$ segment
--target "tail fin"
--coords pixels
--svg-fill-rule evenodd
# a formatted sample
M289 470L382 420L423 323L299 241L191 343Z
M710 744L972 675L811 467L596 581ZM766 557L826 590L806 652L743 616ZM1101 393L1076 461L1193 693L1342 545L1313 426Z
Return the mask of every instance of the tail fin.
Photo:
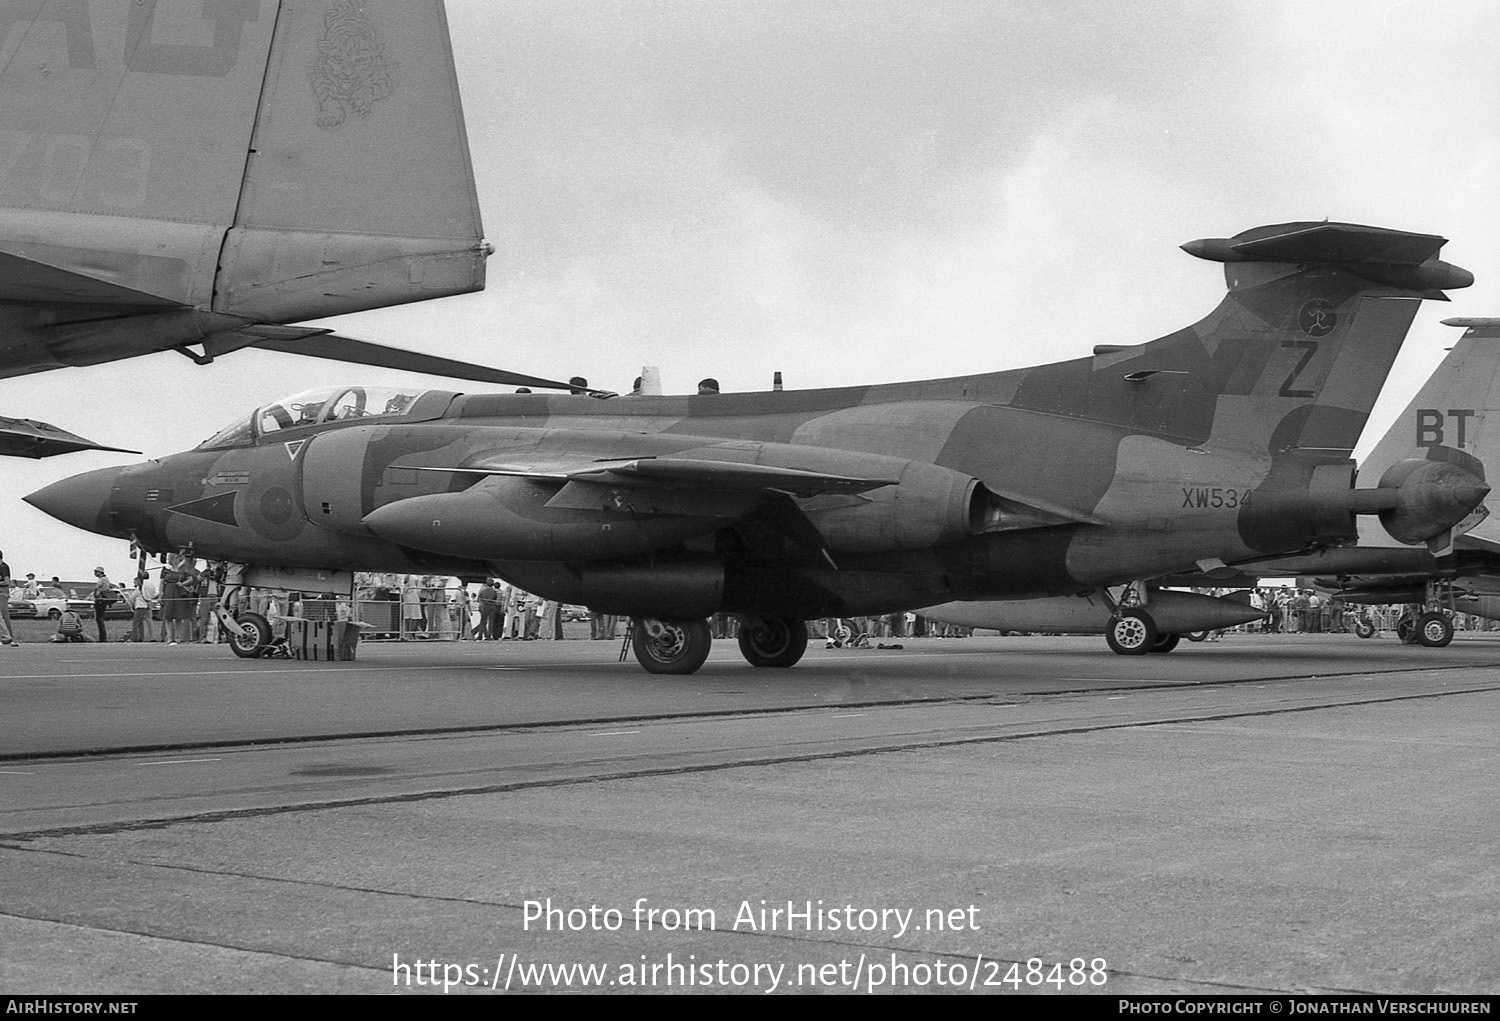
M1443 299L1442 289L1469 286L1473 276L1436 258L1445 238L1343 223L1293 223L1255 228L1228 239L1206 239L1182 245L1190 255L1224 263L1229 292L1214 312L1193 326L1143 345L1097 347L1080 401L1059 401L1058 411L1107 420L1196 443L1268 452L1299 448L1346 459L1354 446L1423 297ZM1018 390L1017 403L1024 404L1049 383L1046 372L1032 372Z
M1399 463L1414 460L1447 462L1462 465L1484 479L1487 465L1500 467L1500 318L1450 318L1443 324L1468 328L1363 463L1359 471L1359 486L1374 486ZM1500 522L1486 518L1482 506L1472 518L1453 530L1458 536L1467 532L1473 539L1495 544L1491 548L1500 550ZM1366 528L1362 528L1361 545L1380 545L1383 541Z
M97 308L186 309L266 323L285 323L480 289L485 253L445 17L440 0L228 0L191 4L138 0L129 4L20 0L0 7L0 280L21 285L20 299Z

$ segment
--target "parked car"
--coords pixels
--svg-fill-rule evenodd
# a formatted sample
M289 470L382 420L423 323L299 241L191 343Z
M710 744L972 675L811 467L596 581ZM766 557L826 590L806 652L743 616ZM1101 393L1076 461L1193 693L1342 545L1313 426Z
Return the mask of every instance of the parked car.
M34 599L24 598L10 600L10 614L13 619L27 619L45 617L55 620L59 618L70 601L63 590L49 586L40 588L38 597Z
M123 597L128 593L133 593L134 589L122 589L120 598L105 609L105 619L133 619L133 612ZM81 618L92 619L94 615L94 605L92 599L82 598L68 598L66 602L67 607L78 613ZM54 619L60 615L60 610L56 613L51 615Z

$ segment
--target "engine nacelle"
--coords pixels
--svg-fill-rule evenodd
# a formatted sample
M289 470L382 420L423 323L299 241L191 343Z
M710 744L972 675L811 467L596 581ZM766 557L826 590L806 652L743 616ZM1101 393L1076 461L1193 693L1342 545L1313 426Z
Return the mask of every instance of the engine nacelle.
M1378 513L1379 520L1389 535L1400 542L1413 545L1441 536L1465 519L1480 503L1490 491L1484 480L1482 465L1472 459L1451 461L1412 458L1397 462L1382 475L1377 489L1396 491L1395 505Z
M582 561L619 559L665 549L694 536L708 533L748 512L756 498L755 494L632 491L579 482L560 483L517 476L490 477L461 492L418 496L385 504L364 517L365 526L387 540L424 551L481 560Z
M989 491L972 476L934 465L908 461L900 472L899 483L856 496L813 497L798 502L831 550L876 551L925 548L965 538L985 530L995 514Z

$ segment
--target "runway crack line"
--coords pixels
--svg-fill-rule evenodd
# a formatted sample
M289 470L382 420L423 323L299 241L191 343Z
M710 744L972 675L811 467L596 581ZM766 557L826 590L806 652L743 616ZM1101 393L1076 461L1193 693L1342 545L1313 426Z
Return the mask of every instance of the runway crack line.
M1312 704L1110 723L1076 725L1021 733L933 739L872 747L761 756L710 763L653 767L584 776L546 778L457 788L195 813L173 816L21 831L0 836L0 846L21 850L21 845L34 839L81 835L98 835L167 828L180 824L200 824L375 805L388 805L647 778L673 776L743 768L838 759L979 744L991 744L1153 727L1297 714L1352 707L1427 700L1500 691L1500 684L1482 687L1335 701Z
M911 698L766 706L731 709L531 721L518 723L324 733L257 738L244 738L0 754L0 763L26 762L238 748L256 748L342 741L517 732L566 728L773 715L785 713L970 703L1023 704L1058 697L1097 695L1123 691L1133 694L1178 690L1207 690L1244 685L1320 680L1341 677L1374 677L1389 674L1425 674L1467 670L1500 669L1500 661L1414 669L1407 666L1385 670L1321 671L1313 673L1235 678L1211 681L1175 682L1013 692L990 692Z
M30 915L8 911L0 913L0 917L57 925L86 932L110 933L134 936L177 945L206 947L273 958L278 960L325 964L365 971L372 971L383 976L389 974L387 969L349 961L290 954L259 948L247 947L207 940L196 940L128 928L90 924L38 915Z

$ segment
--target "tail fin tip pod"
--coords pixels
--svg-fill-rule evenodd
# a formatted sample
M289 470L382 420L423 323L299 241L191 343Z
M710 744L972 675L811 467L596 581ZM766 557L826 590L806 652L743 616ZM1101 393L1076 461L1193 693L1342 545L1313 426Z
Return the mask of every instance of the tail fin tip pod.
M1447 239L1437 236L1355 224L1330 222L1310 223L1302 222L1252 228L1232 238L1198 239L1179 246L1193 257L1228 264L1258 262L1332 265L1376 283L1414 292L1435 300L1447 300L1441 291L1469 287L1474 281L1473 273L1436 258Z

